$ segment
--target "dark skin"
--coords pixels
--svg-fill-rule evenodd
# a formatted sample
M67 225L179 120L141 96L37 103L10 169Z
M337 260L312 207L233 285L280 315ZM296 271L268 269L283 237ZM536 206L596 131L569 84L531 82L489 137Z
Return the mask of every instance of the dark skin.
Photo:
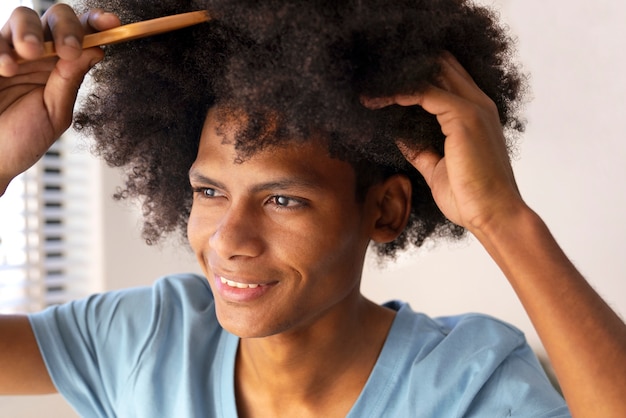
M495 106L451 55L442 55L443 72L438 85L428 86L422 93L380 98L363 98L364 106L375 109L389 105L420 106L436 116L446 137L444 157L432 151L416 152L399 142L404 155L425 177L442 212L452 221L467 228L481 242L512 285L532 321L553 364L571 412L576 417L626 417L623 389L626 385L626 326L593 290L565 256L539 216L523 201L513 176ZM241 415L254 416L259 404L271 410L285 400L283 412L304 416L322 411L331 416L344 415L364 385L390 324L390 313L364 300L357 289L367 240L392 240L400 231L407 194L402 192L402 176L371 190L365 203L359 208L360 220L347 228L355 240L342 249L356 262L343 283L326 283L334 299L316 298L305 312L290 310L290 298L273 291L286 288L288 296L299 294L294 278L308 275L278 274L269 279L229 274L249 262L272 267L275 273L294 270L280 267L298 265L297 271L313 271L322 280L339 273L339 265L320 266L305 258L284 257L259 236L246 236L240 226L250 222L249 215L269 208L258 202L290 203L281 199L260 199L251 179L275 175L275 161L262 153L235 169L224 159L222 168L243 179L246 189L223 180L209 187L218 190L219 217L209 219L204 229L193 223L205 216L196 202L190 222L192 244L208 277L223 276L234 285L275 284L266 296L276 295L280 310L270 314L262 327L246 322L236 331L243 337L237 361L237 393ZM35 162L69 125L76 92L86 71L103 56L97 48L82 52L63 42L71 34L80 40L84 32L109 28L120 24L114 16L93 11L79 20L66 5L53 7L46 18L62 58L18 65L8 53L10 41L23 58L37 59L44 34L37 15L22 8L1 31L0 52L0 190L4 191L10 180ZM55 391L39 354L28 322L23 316L0 319L0 371L0 393L40 393ZM218 315L226 328L236 327L228 318L242 318L259 307L246 298L218 305ZM358 348L357 357L367 365L366 372L344 360L355 353L335 337L348 328L347 340L372 342L372 349ZM205 148L213 146L206 128L195 166L200 172L191 181L217 176L207 170ZM325 159L320 144L306 151L320 164L341 172L347 167ZM337 365L344 366L342 403L334 399L332 383ZM348 178L336 184L317 178L310 183L342 188L353 185ZM269 213L264 227L268 233L281 233L292 221L272 229ZM286 148L280 154L293 161L301 150ZM329 197L336 204L345 195L337 188ZM287 400L280 391L287 387L297 388ZM229 156L228 144L221 144L220 155ZM369 330L363 330L364 320L377 324ZM332 231L336 227L331 216L325 216ZM288 355L300 360L295 363L285 361ZM277 376L273 387L266 376ZM336 250L329 242L322 250ZM287 170L299 173L297 164ZM304 350L305 344L312 344L314 349Z
M394 176L370 188L363 202L357 200L355 171L350 164L330 157L324 143L314 140L302 145L278 147L261 152L242 163L235 163L236 154L231 137L217 134L214 112L209 112L197 157L190 171L190 181L195 193L188 229L190 243L213 291L217 315L221 325L241 338L236 367L237 398L240 416L256 416L261 410L265 416L345 416L361 392L381 350L395 313L364 298L360 291L360 282L365 254L370 240L382 241L393 239L404 227L408 215L411 186L406 176Z

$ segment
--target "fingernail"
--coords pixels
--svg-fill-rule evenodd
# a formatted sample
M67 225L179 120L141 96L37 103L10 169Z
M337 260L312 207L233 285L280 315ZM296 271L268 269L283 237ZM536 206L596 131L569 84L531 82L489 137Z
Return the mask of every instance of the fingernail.
M12 60L8 54L0 54L0 69L4 68L6 66L10 65L12 62Z
M365 98L365 100L362 100L362 104L366 107L373 110L379 109L387 106L393 103L392 99L386 98Z
M115 16L114 12L113 14L112 12L99 10L94 13L93 13L92 17L96 18L112 16Z
M41 52L44 50L44 46L42 41L34 34L25 34L23 38L22 37L22 42L23 42L30 45L29 49L34 52Z
M72 48L77 49L82 49L82 46L78 39L74 36L72 35L68 35L70 36L66 36L63 40L63 44Z
M36 45L40 45L41 43L40 39L35 35L33 34L27 34L23 37L23 41L28 43Z

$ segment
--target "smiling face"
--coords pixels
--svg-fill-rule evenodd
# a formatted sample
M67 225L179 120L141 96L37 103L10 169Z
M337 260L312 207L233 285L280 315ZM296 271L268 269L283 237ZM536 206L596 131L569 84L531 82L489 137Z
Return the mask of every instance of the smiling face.
M197 157L190 171L190 181L195 194L188 226L189 240L214 294L218 318L223 327L241 337L261 337L299 329L332 312L338 313L353 308L360 298L359 285L365 253L378 217L375 193L368 193L363 203L356 199L355 171L349 163L330 158L326 148L316 141L264 150L242 163L236 161L236 153L230 141L216 133L213 112L210 112L202 136Z

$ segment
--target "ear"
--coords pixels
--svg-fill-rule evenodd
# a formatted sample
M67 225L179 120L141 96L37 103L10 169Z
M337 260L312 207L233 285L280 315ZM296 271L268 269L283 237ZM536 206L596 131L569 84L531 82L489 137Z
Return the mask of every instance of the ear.
M381 184L374 187L372 191L377 194L373 197L377 200L377 218L370 238L377 243L386 243L395 240L403 231L407 223L411 208L411 197L412 189L409 177L399 174L390 177Z

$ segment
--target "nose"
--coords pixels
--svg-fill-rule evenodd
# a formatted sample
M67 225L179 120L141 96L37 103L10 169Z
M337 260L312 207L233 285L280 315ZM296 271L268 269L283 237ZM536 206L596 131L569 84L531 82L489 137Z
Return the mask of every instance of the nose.
M244 257L257 257L262 253L264 245L260 231L261 217L254 209L242 202L235 204L231 204L228 208L224 210L219 218L215 229L209 239L209 245L223 260Z

